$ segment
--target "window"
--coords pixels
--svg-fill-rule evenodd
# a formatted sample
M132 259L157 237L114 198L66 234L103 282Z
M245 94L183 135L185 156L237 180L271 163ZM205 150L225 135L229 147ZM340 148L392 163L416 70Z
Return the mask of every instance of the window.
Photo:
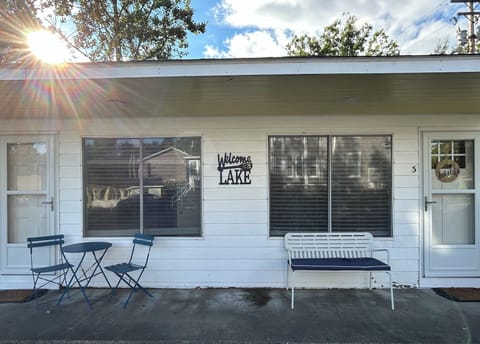
M183 137L181 138L87 138L83 140L84 192L84 228L86 236L128 236L138 232L160 236L197 236L201 234L201 184L200 165L201 141L199 137Z
M392 204L392 169L391 136L269 136L270 217L270 235L280 236L288 232L367 231L376 236L391 236L392 218L391 210ZM301 157L301 159L292 159L292 157ZM292 170L298 171L292 176Z
M467 153L473 149L473 140L448 140L436 141L436 140L431 142L432 169L436 168L438 162L446 159L450 159L456 162L459 166L459 168L465 168L466 164L466 159Z

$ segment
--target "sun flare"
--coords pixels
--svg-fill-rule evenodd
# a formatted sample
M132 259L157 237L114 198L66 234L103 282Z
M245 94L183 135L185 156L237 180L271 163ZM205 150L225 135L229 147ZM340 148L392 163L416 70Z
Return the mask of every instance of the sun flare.
M28 33L27 36L28 45L31 52L35 57L44 62L54 64L62 63L68 61L70 55L67 46L64 41L57 36L50 32L44 30L40 31L36 31Z

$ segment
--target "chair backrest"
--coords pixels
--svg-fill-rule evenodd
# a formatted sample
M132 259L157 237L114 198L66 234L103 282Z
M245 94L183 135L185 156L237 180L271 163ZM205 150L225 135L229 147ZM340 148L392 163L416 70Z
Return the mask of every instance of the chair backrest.
M144 254L141 258L143 260L143 264L141 264L145 268L148 262L151 249L152 245L153 247L153 242L155 238L154 236L144 234L136 233L138 234L134 234L132 251L130 256L129 263L132 263L132 260L136 260L140 258L135 255L136 250L138 253L137 245L144 246L146 247L146 254ZM137 263L136 263L136 264L141 265Z
M64 234L59 234L57 235L41 236L35 237L31 237L27 238L27 247L30 251L30 255L31 267L33 268L34 264L33 251L34 248L53 247L57 246L61 249L61 248L64 243Z

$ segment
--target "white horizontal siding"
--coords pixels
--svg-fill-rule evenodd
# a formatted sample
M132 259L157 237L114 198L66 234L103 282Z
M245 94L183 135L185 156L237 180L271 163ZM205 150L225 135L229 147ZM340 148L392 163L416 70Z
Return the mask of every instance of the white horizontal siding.
M261 200L252 199L247 201L243 200L232 200L229 199L225 200L204 200L203 204L203 208L206 213L225 212L229 212L233 211L240 212L262 212L264 213L268 211L268 204L266 200L259 199Z
M144 277L144 284L153 287L251 287L256 286L281 287L285 285L286 256L281 238L268 238L268 135L301 134L391 134L393 138L393 238L378 238L375 242L376 248L389 248L394 282L402 286L418 286L420 262L421 220L420 198L421 192L421 166L419 144L419 128L429 126L450 128L458 122L465 128L480 128L478 117L465 115L455 117L455 123L447 116L339 116L283 117L279 120L268 117L233 118L229 117L201 118L196 117L145 119L88 120L79 127L75 121L51 122L48 127L58 130L58 188L59 204L58 229L66 235L67 242L98 239L83 238L82 191L82 137L120 137L202 136L203 207L202 220L202 238L167 238L157 237L152 252L149 268ZM252 157L251 185L218 185L217 156L229 153ZM368 273L305 273L298 276L298 285L305 287L366 287L368 282ZM130 246L130 238L100 238L114 243L105 258L104 265L122 261L127 257ZM4 131L22 129L22 122L5 121ZM386 282L385 274L377 273L374 280L378 287ZM47 127L39 120L37 128ZM102 280L96 280L97 285L102 285Z
M419 168L418 164L406 163L398 163L398 162L393 165L394 176L411 176L416 173L419 174Z
M228 189L226 192L233 193L243 193L247 192L251 189L258 187L258 186L265 187L267 180L267 176L260 176L256 175L254 170L256 166L254 166L250 175L251 184L246 185L222 185L223 187L228 188L235 188L235 190ZM219 185L219 175L214 177L203 177L203 183L205 188L217 188ZM222 177L225 179L227 176Z
M248 187L249 193L241 192L226 192L222 189L218 188L218 183L209 187L204 187L204 200L243 200L245 201L263 199L267 199L268 190L264 185L260 185L254 184L252 185L224 186L232 188L237 187L241 189L244 187Z
M204 222L207 224L213 223L216 224L226 224L233 223L244 224L263 223L267 223L267 216L266 212L262 211L258 211L242 212L230 211L232 212L212 212L204 213Z

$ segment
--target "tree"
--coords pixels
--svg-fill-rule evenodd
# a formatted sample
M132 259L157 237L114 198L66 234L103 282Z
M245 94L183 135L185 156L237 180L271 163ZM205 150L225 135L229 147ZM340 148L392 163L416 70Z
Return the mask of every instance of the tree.
M4 0L0 2L0 62L4 63L21 62L26 60L32 56L29 53L26 36L29 31L34 31L42 26L36 15L36 10L34 4L35 0Z
M395 41L391 40L383 29L372 32L374 28L369 24L365 24L358 28L356 24L357 20L356 16L344 14L344 22L339 19L335 20L333 24L325 27L323 32L317 36L310 36L306 34L298 35L294 35L286 47L288 55L293 56L357 56L361 55L372 56L391 56L400 54L398 45Z
M444 55L465 54L470 54L471 49L470 48L469 43L467 39L467 34L466 30L461 30L457 26L457 40L456 45L451 45L448 37L440 40L437 43L437 45L434 50L433 55ZM476 52L480 51L480 42L477 42L476 47Z
M50 10L53 14L46 19L70 44L76 50L93 61L151 60L185 56L188 47L187 36L188 32L195 34L204 33L206 24L195 22L193 18L194 11L190 5L190 0L48 0L43 2L43 10ZM75 31L70 34L63 30L62 25L69 22L74 23Z

